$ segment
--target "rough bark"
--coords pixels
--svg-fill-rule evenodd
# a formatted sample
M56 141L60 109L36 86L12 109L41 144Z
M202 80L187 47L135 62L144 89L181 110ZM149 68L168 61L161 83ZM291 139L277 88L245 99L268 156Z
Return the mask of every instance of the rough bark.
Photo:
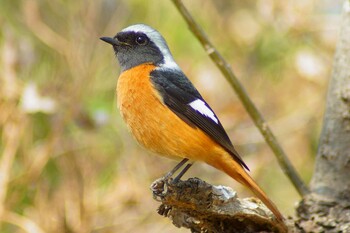
M236 193L230 188L222 186L213 186L197 178L192 178L186 181L180 181L174 184L165 180L160 179L154 182L151 187L155 199L162 202L158 209L158 213L163 216L170 218L175 226L189 228L191 232L222 233L222 232L229 233L244 232L248 233L267 232L286 232L286 228L275 220L273 215L261 201L255 198L248 198L242 199L238 198ZM289 227L289 232L295 232L292 223Z
M333 70L328 92L324 122L319 144L314 173L311 184L311 189L312 193L304 198L297 210L300 219L298 225L307 232L350 232L350 1L346 0L344 6L344 12L342 18L341 30L334 59Z

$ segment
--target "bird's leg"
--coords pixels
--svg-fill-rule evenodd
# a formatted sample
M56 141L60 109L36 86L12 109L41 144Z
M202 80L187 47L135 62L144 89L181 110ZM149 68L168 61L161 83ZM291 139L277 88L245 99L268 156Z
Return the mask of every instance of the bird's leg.
M184 159L180 162L169 172L161 179L167 180L178 170L190 159L184 158L186 159ZM188 168L186 169L187 171L188 169ZM182 173L181 177L183 175ZM186 167L187 167L186 165L185 169Z
M193 164L192 163L188 163L182 171L177 175L173 181L173 183L177 183L181 178Z

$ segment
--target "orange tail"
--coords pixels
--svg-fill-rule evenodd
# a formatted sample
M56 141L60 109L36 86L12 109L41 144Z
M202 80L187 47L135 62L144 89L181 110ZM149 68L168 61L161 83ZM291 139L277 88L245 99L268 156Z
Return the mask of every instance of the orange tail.
M230 158L228 159L226 158L214 166L223 171L234 179L247 187L266 205L272 212L276 217L279 222L283 222L283 216L279 211L273 202L269 199L265 193L243 168L237 162Z

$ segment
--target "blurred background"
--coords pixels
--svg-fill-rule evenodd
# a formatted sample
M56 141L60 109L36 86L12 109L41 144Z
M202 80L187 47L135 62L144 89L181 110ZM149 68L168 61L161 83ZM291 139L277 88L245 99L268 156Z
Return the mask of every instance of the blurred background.
M233 91L192 35L171 1L116 0L76 1L59 0L0 0L0 229L2 233L19 232L43 233L79 232L147 232L188 232L188 230L175 228L168 220L155 213L159 203L153 200L149 187L152 181L169 171L177 162L153 155L138 146L127 131L116 108L115 90L119 69L112 48L98 39L102 36L112 36L126 26L140 22L148 24L159 30L166 39L177 61L218 115L237 149L251 169L251 174L285 215L293 215L295 203L299 200L299 196L276 162L274 156L255 127ZM248 1L228 0L222 1L184 0L185 4L229 63L272 128L303 180L308 183L313 173L313 167L325 104L326 93L340 21L341 1L325 0L306 0L289 1L267 0ZM183 178L198 177L214 184L223 184L236 190L241 198L253 194L224 174L198 162Z

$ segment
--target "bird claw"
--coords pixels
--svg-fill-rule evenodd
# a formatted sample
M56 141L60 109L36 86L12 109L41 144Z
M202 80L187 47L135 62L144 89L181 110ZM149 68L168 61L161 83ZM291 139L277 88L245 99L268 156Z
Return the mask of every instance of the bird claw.
M169 184L173 181L170 180L173 180L165 176L166 177L162 177L156 180L151 184L150 188L153 193L153 196L155 200L161 201L162 198L165 197L166 193L167 193Z

